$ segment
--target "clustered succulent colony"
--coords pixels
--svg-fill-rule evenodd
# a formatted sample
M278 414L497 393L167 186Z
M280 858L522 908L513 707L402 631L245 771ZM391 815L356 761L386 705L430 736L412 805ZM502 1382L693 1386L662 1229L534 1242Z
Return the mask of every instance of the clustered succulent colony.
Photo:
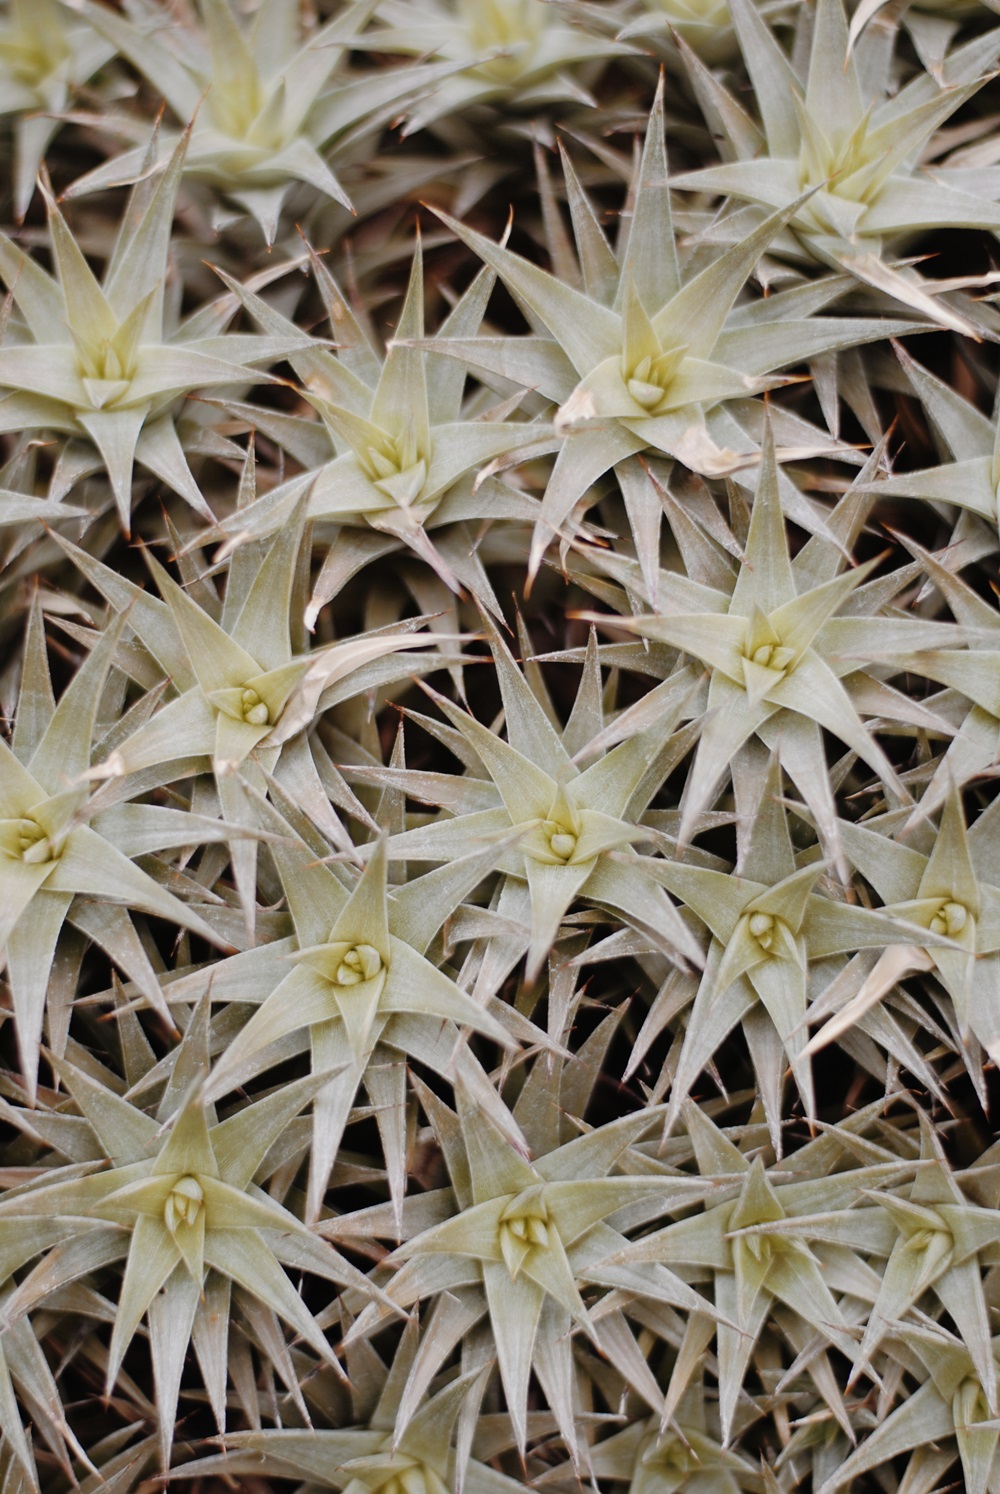
M6 0L0 13L0 886L0 1488L4 1494L339 1490L344 1494L792 1494L1000 1494L1000 1144L990 1145L1000 1047L1000 543L999 0Z

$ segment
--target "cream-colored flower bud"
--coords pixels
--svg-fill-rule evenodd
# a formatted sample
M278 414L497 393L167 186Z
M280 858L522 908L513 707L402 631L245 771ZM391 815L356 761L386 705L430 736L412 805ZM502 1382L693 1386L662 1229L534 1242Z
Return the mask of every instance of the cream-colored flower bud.
M751 656L752 662L779 672L788 669L794 658L794 650L785 646L767 643L760 646L754 650Z
M499 1229L499 1241L502 1253L511 1275L515 1280L526 1262L539 1250L548 1250L550 1243L550 1223L547 1207L539 1196L530 1196L522 1203L521 1196L513 1201L506 1216L501 1219Z
M242 693L241 700L241 708L244 719L249 725L260 726L269 724L270 719L268 707L256 691L250 688L245 688Z
M773 916L764 912L757 912L750 916L748 923L750 933L765 950L770 950L774 940L775 920Z
M384 969L384 963L380 954L372 945L362 944L350 948L344 956L337 970L334 979L339 986L352 986L360 984L375 977Z
M387 1481L372 1486L379 1494L447 1494L446 1487L437 1473L432 1469L421 1463L416 1463L390 1475Z
M51 841L42 828L30 822L24 822L31 826L20 835L21 858L26 864L33 865L43 864L54 859L54 849Z
M542 825L552 854L560 861L567 862L573 857L577 848L577 835L557 821L548 820Z
M196 1225L204 1205L204 1195L202 1187L197 1178L192 1175L185 1175L178 1179L167 1198L164 1208L164 1220L171 1234L176 1234L179 1229Z
M653 410L663 397L664 390L652 377L652 358L646 355L636 366L626 381L628 392L635 401L646 410Z
M955 937L965 929L968 919L968 909L963 905L953 901L947 901L941 907L938 912L931 920L930 929L937 934Z

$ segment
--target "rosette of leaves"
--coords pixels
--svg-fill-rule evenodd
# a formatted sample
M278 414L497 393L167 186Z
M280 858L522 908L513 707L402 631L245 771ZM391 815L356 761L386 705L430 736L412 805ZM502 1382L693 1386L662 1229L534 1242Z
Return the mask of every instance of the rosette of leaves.
M277 985L272 981L273 958L262 951L262 985L257 983L252 956L242 962L238 1000L259 1002L248 1023L236 1034L215 1066L207 1092L212 1098L226 1093L268 1062L269 1054L286 1055L287 1046L273 1047L291 1034L300 1034L300 1046L309 1046L315 1072L339 1071L314 1100L307 1217L318 1219L332 1168L359 1085L366 1085L381 1133L391 1194L398 1215L407 1180L403 1122L407 1084L405 1054L437 1071L462 1073L493 1112L504 1112L460 1031L481 1033L505 1050L514 1046L511 1025L519 1036L543 1040L543 1035L525 1021L497 1020L425 957L437 929L490 868L493 855L474 854L389 892L384 840L380 841L364 873L348 891L331 869L317 861L314 835L304 842L275 810L260 802L258 813L274 834L274 857L293 919L298 944L291 970Z
M683 690L653 724L581 770L574 759L590 755L579 729L593 707L593 679L585 678L574 715L562 734L552 723L496 629L488 623L507 727L507 741L439 694L433 697L461 739L463 756L471 748L477 761L474 772L448 785L447 816L389 837L387 847L389 859L446 861L482 840L497 842L496 864L507 884L498 905L504 916L525 927L525 937L510 963L526 953L528 980L536 979L569 908L577 898L611 908L656 936L657 945L674 960L701 964L700 947L640 860L623 848L648 837L640 818L673 764L689 749L693 729L676 730L684 704ZM438 776L388 769L375 772L376 781L392 782L423 802L437 803L442 785ZM521 831L511 845L511 831Z
M465 1345L463 1361L476 1370L495 1357L518 1447L524 1453L528 1435L527 1398L532 1371L538 1377L574 1461L578 1455L575 1427L581 1408L573 1391L571 1335L579 1329L658 1410L662 1396L618 1307L603 1317L590 1315L580 1292L585 1283L636 1290L631 1272L602 1262L626 1243L619 1228L683 1207L712 1190L711 1181L674 1174L667 1176L615 1175L630 1146L655 1123L656 1113L640 1112L596 1128L560 1146L555 1144L552 1092L559 1087L558 1075L545 1086L545 1059L530 1092L531 1107L517 1106L517 1116L540 1144L532 1162L510 1144L457 1084L457 1115L422 1086L421 1095L447 1162L453 1187L405 1201L402 1243L383 1264L396 1268L384 1287L389 1300L401 1308L439 1296L407 1381L396 1420L397 1435L405 1427L427 1386L457 1344ZM355 1235L393 1236L396 1228L391 1210L377 1206L335 1219L321 1231L347 1243ZM709 1303L672 1272L649 1272L644 1283L652 1297L688 1311L712 1313ZM364 1307L344 1341L347 1345L375 1331L386 1320L385 1306ZM488 1330L475 1328L488 1313Z
M638 554L655 547L660 506L645 499L644 473L630 459L642 452L672 456L699 474L720 475L757 462L761 408L750 396L788 382L778 370L821 354L912 329L913 324L876 318L816 316L813 312L843 292L843 280L817 288L815 302L776 297L745 307L735 307L762 254L795 210L783 208L698 272L685 275L676 250L663 128L662 84L654 102L619 244L613 251L593 209L566 163L567 184L580 269L574 285L439 213L450 229L500 276L530 321L529 336L487 338L438 336L428 346L543 394L556 405L555 432L563 440L545 492L529 560L532 577L548 544L601 477L613 468L620 478ZM801 420L786 425L798 448L829 450L832 438Z
M164 1468L169 1467L175 1413L185 1355L192 1336L219 1429L224 1429L230 1300L233 1283L285 1322L329 1365L338 1363L325 1336L283 1269L306 1270L340 1286L385 1300L358 1270L253 1181L271 1146L322 1085L323 1075L284 1086L219 1120L201 1092L208 1069L208 1004L203 1002L189 1023L173 1076L155 1118L116 1094L101 1079L58 1060L58 1072L109 1165L84 1177L77 1166L45 1168L34 1183L7 1193L0 1205L0 1228L16 1229L28 1221L74 1221L77 1228L64 1243L43 1223L39 1247L48 1251L7 1304L14 1321L69 1283L124 1258L125 1264L106 1364L107 1392L115 1385L126 1352L144 1317L148 1321L159 1416L160 1453Z
M808 1116L816 1115L812 1076L807 1054L807 1011L840 971L849 953L911 943L920 924L910 904L877 910L823 893L817 887L824 865L814 857L796 861L780 792L780 777L774 759L761 785L759 801L738 833L739 857L735 875L676 861L648 861L647 870L705 924L713 935L706 967L686 1023L684 1037L673 1072L667 1125L673 1123L699 1074L737 1023L741 1023L751 1052L756 1080L774 1145L780 1156L783 1074L788 1062ZM888 1029L888 1043L911 1059L917 1055L897 1029ZM950 953L957 946L946 928L935 925L927 934Z
M412 1355L404 1344L396 1354L368 1426L331 1429L265 1429L255 1432L229 1434L222 1455L198 1460L175 1470L178 1477L193 1478L208 1474L230 1475L263 1473L277 1478L306 1478L312 1487L339 1489L351 1494L446 1494L458 1484L470 1494L511 1494L524 1486L452 1445L463 1403L478 1375L464 1376L437 1393L416 1412L400 1436L395 1429L396 1415Z
M60 127L59 115L66 110L75 89L86 83L114 53L115 48L74 17L56 0L10 0L9 13L0 27L0 113L13 116L14 152L13 189L15 218L22 221L33 194L37 174L46 150Z
M612 57L632 49L615 45L581 22L572 4L550 3L546 0L435 0L417 5L410 0L380 0L376 16L386 25L366 35L366 45L396 53L441 57L455 70L422 99L407 107L407 134L425 128L449 116L466 113L481 104L503 105L510 112L538 111L552 103L594 104L577 74L591 75Z
M909 1465L915 1477L923 1471L929 1448L956 1439L951 1461L960 1458L964 1487L972 1494L994 1494L1000 1485L996 1454L1000 1432L969 1351L944 1328L909 1324L896 1326L891 1343L895 1354L920 1382L916 1389L903 1393L900 1402L824 1482L817 1494L831 1494L903 1453L914 1451ZM948 1465L941 1459L934 1471L935 1483ZM991 1348L995 1357L999 1343L994 1338Z
M909 802L909 793L861 716L874 706L879 716L912 721L915 704L885 685L873 663L910 667L916 650L965 643L967 634L954 624L883 613L893 598L915 575L909 568L865 584L877 561L844 570L841 543L852 544L866 519L856 491L847 495L824 529L793 562L783 520L773 442L767 434L740 572L717 567L718 584L707 584L673 571L659 571L654 613L615 619L615 626L677 650L710 670L705 707L708 713L684 791L679 839L685 843L699 814L711 803L743 744L757 736L776 755L811 809L830 857L844 869L837 812L821 732L832 732L875 771L894 803ZM625 571L632 600L640 578ZM605 615L583 613L587 621L608 623ZM937 729L950 735L948 722L937 720Z
M718 1362L719 1410L723 1447L731 1443L740 1392L760 1336L782 1303L810 1330L810 1339L818 1340L822 1353L811 1360L816 1386L842 1420L846 1419L838 1383L822 1359L830 1345L856 1362L858 1353L854 1324L848 1310L833 1293L852 1295L861 1279L872 1280L863 1269L867 1210L857 1210L865 1191L895 1182L913 1164L881 1154L867 1166L844 1166L856 1143L850 1129L832 1128L778 1165L766 1169L759 1154L752 1162L702 1110L689 1101L684 1106L685 1122L700 1174L716 1178L716 1187L698 1210L620 1248L608 1261L640 1272L654 1263L684 1275L693 1270L711 1274L718 1320L689 1320L690 1349L679 1355L666 1400L670 1417L695 1378L714 1327ZM800 1214L815 1221L815 1234L804 1223L799 1235L791 1233ZM877 1237L886 1235L884 1219L877 1220ZM854 1220L858 1232L853 1237L847 1221ZM830 1243L825 1243L824 1228L829 1223Z
M925 1114L920 1111L921 1153L912 1182L870 1196L869 1204L842 1214L793 1219L781 1226L782 1233L862 1250L868 1262L886 1259L873 1303L869 1304L851 1381L866 1368L872 1369L876 1350L898 1322L914 1320L917 1306L946 1312L975 1365L988 1407L996 1414L997 1383L984 1274L997 1259L1000 1230L996 1210L976 1205L964 1193Z
M718 1439L718 1427L709 1429L710 1411L703 1383L696 1383L688 1388L669 1428L663 1429L654 1417L635 1421L622 1430L598 1442L588 1453L593 1476L617 1485L627 1484L629 1494L730 1494L761 1490L764 1486L761 1474L740 1452L724 1447Z
M117 781L111 793L92 794L92 760L97 710L121 634L121 626L110 628L77 671L56 705L49 675L40 611L36 605L30 619L18 713L10 747L0 740L0 946L4 946L25 1086L34 1095L40 1040L49 986L56 1011L51 1017L50 1038L58 1051L65 1045L68 1006L79 970L79 950L58 979L51 975L65 921L104 949L172 1027L149 956L127 910L138 910L165 919L218 945L225 943L197 909L181 901L131 859L152 851L248 833L210 818L163 806L125 802L148 785Z
M177 693L118 744L109 771L127 775L176 763L181 756L207 759L225 817L237 826L246 823L247 809L237 774L264 791L264 773L274 773L315 815L324 833L341 847L351 845L328 799L320 773L325 756L319 743L307 744L303 732L326 706L339 681L352 674L359 691L370 684L363 668L411 645L432 642L433 635L413 635L406 625L308 652L292 654L292 627L305 517L300 504L271 547L242 546L231 560L224 604L210 585L191 573L192 591L184 590L148 552L147 561L163 600L159 600L81 550L67 547L79 568L117 612L127 613L129 626ZM230 854L249 932L253 927L256 903L256 853L253 836L237 835ZM405 674L421 667L418 654L406 653L400 669ZM340 801L365 819L365 811L345 788ZM253 482L252 458L245 469L245 493ZM337 794L339 779L332 767L328 780Z
M887 910L930 932L948 934L952 947L934 947L915 936L908 943L884 952L846 1005L815 1036L810 1046L813 1051L839 1036L911 970L933 970L951 998L959 1032L966 1043L978 1039L992 1055L1000 1051L1000 1029L995 1008L996 983L1000 972L1000 869L996 848L996 828L1000 811L995 800L968 830L958 794L953 791L945 805L937 833L928 821L911 826L905 843L891 832L904 829L897 815L878 817L859 825L844 825L844 845L851 862L876 891ZM981 1055L970 1052L970 1073L981 1070Z
M368 44L362 33L376 5L373 0L348 5L324 25L307 28L296 0L270 0L254 6L248 18L231 0L198 0L195 24L165 24L161 9L149 0L140 0L124 15L92 0L81 0L78 6L98 35L107 39L165 101L180 124L189 127L190 141L184 167L185 175L210 185L257 221L269 245L274 241L284 200L297 183L350 209L350 202L329 164L331 152L346 141L373 133L404 101L440 76L441 66L387 69L351 75L343 66L347 54ZM136 145L80 179L71 190L77 194L135 181L147 167L150 133L144 128ZM152 145L161 164L170 155L177 133L165 130ZM135 124L123 119L117 128L136 137ZM106 116L94 122L107 129Z
M732 18L757 100L762 126L758 128L724 86L700 70L698 76L711 101L713 123L723 134L726 162L676 175L675 186L716 192L756 205L724 225L724 236L743 239L764 214L787 210L789 231L771 248L839 268L943 325L977 337L975 316L942 302L931 283L898 264L899 248L919 233L946 226L996 230L1000 217L996 204L918 171L920 154L932 136L983 85L1000 46L1000 35L971 42L942 68L944 86L924 72L897 91L875 29L863 32L851 47L843 0L819 0L808 60L791 62L752 0L732 0Z
M694 51L697 56L710 65L731 61L738 49L728 0L641 0L640 12L627 22L618 33L620 40L640 38L645 42L657 44L668 59L678 51L670 45L671 37L677 37ZM790 10L786 0L754 0L764 15L783 15Z
M5 236L0 236L0 272L19 314L8 322L0 363L0 427L0 431L53 431L90 442L99 458L69 459L60 494L87 472L104 467L124 530L129 533L134 462L140 463L181 496L204 519L213 517L189 469L177 426L179 399L195 390L216 386L245 386L269 378L252 365L273 360L309 339L299 332L291 340L223 331L214 308L207 308L176 328L165 296L174 208L187 138L179 141L159 182L142 181L134 191L101 283L97 280L52 196L46 192L49 232L56 273L54 279Z
M400 320L384 358L380 357L327 268L315 254L311 256L337 345L337 353L317 346L290 356L306 396L322 418L321 425L241 405L235 411L272 437L306 468L218 526L230 544L269 535L280 527L301 497L307 496L306 515L332 537L308 610L310 627L320 609L365 564L404 545L429 564L453 591L463 585L496 614L500 609L478 554L477 528L493 520L533 522L538 506L532 497L480 472L493 459L506 459L548 434L531 423L503 418L516 410L517 399L494 408L468 407L463 400L467 370L419 346L424 335L423 258L418 239ZM473 336L485 313L493 278L484 272L459 299L442 328L444 334ZM234 284L233 289L269 335L292 338L296 328L274 309Z

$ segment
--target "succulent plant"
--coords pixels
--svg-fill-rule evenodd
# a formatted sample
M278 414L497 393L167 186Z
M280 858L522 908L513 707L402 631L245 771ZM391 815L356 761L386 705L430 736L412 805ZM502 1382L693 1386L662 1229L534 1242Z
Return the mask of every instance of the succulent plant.
M999 1492L1000 1147L993 1135L1000 947L997 424L998 0L489 0L239 0L10 0L0 32L0 593L0 1486L5 1494L151 1494L161 1486L338 1489L345 1494L658 1494Z
M461 1050L460 1027L482 1032L505 1048L513 1044L506 1029L425 958L425 950L437 928L486 870L481 856L456 862L448 876L418 879L389 899L383 843L349 895L330 869L312 864L309 845L299 841L296 854L273 848L300 944L287 977L270 991L214 1068L208 1093L221 1094L237 1085L261 1054L288 1034L307 1029L316 1072L338 1071L316 1098L309 1192L309 1215L315 1221L358 1085L366 1077L376 1107L401 1094L406 1085L401 1053L409 1053L432 1065L453 1063L456 1073L470 1070L475 1061ZM395 1205L401 1208L406 1164L386 1119L385 1145ZM240 993L243 1000L255 993L249 969ZM280 825L287 838L294 841L287 825Z
M23 220L34 192L39 167L59 127L59 116L72 100L73 91L88 81L114 53L114 47L67 13L57 0L41 0L38 4L23 0L11 0L9 15L0 29L0 112L13 117L15 156L13 176L14 212L18 221Z
M685 841L742 744L755 734L775 750L814 813L830 857L841 858L838 823L826 773L820 727L836 735L878 773L887 792L904 801L909 795L877 742L868 734L851 699L852 685L865 691L865 655L886 661L898 651L911 663L916 650L898 646L925 627L936 629L935 640L945 645L965 638L953 625L876 615L907 575L863 586L875 562L843 571L832 531L815 545L815 567L793 566L785 538L773 444L767 437L745 545L745 563L736 577L727 577L731 596L671 572L657 578L656 612L617 619L614 625L670 646L711 670L706 706L711 715L701 732L696 757L685 791L679 837ZM881 694L878 710L884 715L893 711L890 699Z
M633 185L628 232L615 254L571 171L567 175L582 281L580 290L448 217L443 220L504 281L531 321L533 336L500 339L436 338L429 346L545 394L555 405L554 426L563 443L545 490L530 561L531 574L575 507L606 472L616 468L629 495L635 455L648 452L673 456L694 472L717 476L757 463L759 446L729 410L730 404L788 382L778 370L799 361L892 333L884 319L798 316L794 302L787 317L763 316L761 303L741 316L730 315L765 250L800 205L784 206L696 274L685 274L676 252L662 252L675 241L663 130L662 83L651 113ZM832 281L828 299L835 300L844 287Z
M395 1435L394 1422L402 1387L399 1376L388 1376L380 1400L367 1426L341 1429L234 1434L227 1439L224 1455L185 1466L185 1478L205 1472L246 1473L262 1472L291 1477L304 1476L321 1488L404 1491L408 1494L442 1494L454 1483L459 1469L451 1439L471 1377L464 1377L438 1393L413 1416L400 1436ZM502 1494L521 1486L466 1453L461 1468L462 1486L474 1494ZM407 1356L399 1354L401 1369Z
M73 555L86 576L116 610L126 612L139 639L178 693L118 745L107 772L126 776L192 757L209 759L223 813L237 826L248 819L238 774L262 790L265 773L276 772L300 793L325 802L312 756L291 746L323 708L324 696L341 678L420 639L407 630L353 640L295 657L291 646L292 598L305 518L301 508L266 554L247 548L231 569L227 603L218 622L213 614L219 599L209 594L201 606L149 554L148 563L164 601L158 602L80 550ZM255 878L254 838L236 833L244 844L232 846L234 871L249 929L253 927ZM323 826L339 824L327 809Z
M139 3L125 16L94 0L82 0L78 6L92 27L162 95L178 122L190 131L184 171L226 195L257 221L269 244L274 241L284 200L294 186L301 183L349 208L350 204L327 159L329 145L365 120L369 132L377 129L379 115L432 80L440 68L334 78L375 8L371 0L359 0L324 25L304 30L297 6L287 0L257 6L248 24L229 0L200 0L191 24L177 28L164 25L155 5ZM139 144L76 181L77 194L134 181L148 168L149 139L140 135ZM165 132L153 141L155 157L164 164L177 137Z
M282 483L220 524L220 532L241 542L275 533L306 494L309 520L338 527L326 566L313 593L308 614L310 620L362 564L403 544L429 563L453 591L464 583L496 613L500 609L481 565L476 565L473 526L495 520L532 521L538 504L527 495L495 480L479 481L485 465L542 442L535 424L503 419L503 406L474 415L463 413L464 370L415 345L424 336L423 261L419 240L396 333L383 361L379 359L323 263L313 255L313 265L329 309L338 353L317 347L291 357L308 399L320 414L327 438L317 462L315 426L294 429L286 416L275 422L267 410L241 408L240 412L306 460L307 471ZM483 273L458 301L441 331L470 336L478 329L489 297L493 277ZM296 327L260 299L243 293L243 301L269 335L295 341ZM445 525L445 544L432 542L427 530ZM309 445L297 449L296 436Z
M488 781L466 780L471 791L464 813L453 799L447 817L389 838L386 852L392 858L445 861L476 841L491 840L497 845L497 862L511 885L504 912L525 924L526 972L529 979L537 975L569 906L577 897L609 905L659 935L659 942L676 958L700 963L702 952L636 856L613 853L646 836L639 818L656 786L657 762L685 748L672 739L680 714L681 700L653 725L580 771L528 686L497 630L490 630L510 740L506 743L468 714L438 696L440 707L482 764ZM426 797L420 774L412 771L401 780L412 795ZM488 797L497 807L477 808ZM686 746L690 733L680 733ZM576 755L588 753L584 743Z
M748 120L736 101L712 84L714 115L726 132L726 163L675 176L677 186L718 192L758 205L767 215L794 207L787 220L794 240L791 250L843 269L946 326L975 335L974 320L936 298L934 287L895 266L893 253L917 233L942 226L994 228L996 209L980 198L919 174L915 168L927 139L982 86L992 53L975 42L947 61L941 87L927 75L915 77L901 93L872 86L878 64L861 56L875 32L855 33L853 48L842 0L819 0L808 62L795 68L750 0L734 0L733 20L762 115L760 130ZM761 214L742 215L736 237L743 237ZM988 40L991 47L1000 43L994 32Z
M448 1305L447 1324L429 1363L416 1363L410 1377L433 1375L443 1347L469 1331L482 1315L488 1312L500 1373L518 1446L526 1444L528 1382L533 1368L549 1391L563 1435L573 1447L571 1404L565 1401L567 1339L573 1324L602 1343L601 1327L592 1324L579 1289L602 1259L622 1238L607 1220L638 1204L645 1216L699 1197L705 1187L696 1179L610 1175L620 1155L651 1123L646 1113L599 1129L528 1163L467 1100L460 1084L457 1118L440 1110L437 1124L450 1127L454 1194L450 1214L411 1235L409 1230L389 1261L400 1266L387 1288L387 1298L402 1308L438 1292L460 1293L456 1306ZM703 1300L666 1272L649 1283L669 1299L700 1307ZM348 1338L371 1331L387 1309L363 1310ZM609 1334L601 1345L616 1358ZM367 1216L367 1228L378 1228L379 1220Z
M228 1286L211 1292L211 1272L239 1285L289 1323L321 1357L335 1363L330 1346L280 1266L284 1263L369 1292L365 1277L252 1182L255 1172L288 1121L311 1099L319 1084L313 1080L290 1086L217 1122L196 1081L186 1094L169 1092L156 1120L66 1063L60 1073L113 1165L89 1177L48 1175L42 1187L5 1198L3 1209L13 1221L64 1216L101 1220L109 1228L95 1233L84 1226L81 1249L59 1252L29 1277L10 1311L23 1311L63 1283L123 1255L127 1257L106 1370L107 1386L113 1386L130 1342L148 1311L157 1388L164 1409L160 1424L161 1458L168 1467L182 1359L198 1313L205 1314L210 1294L214 1338L225 1335ZM178 1057L180 1068L190 1065L189 1080L207 1072L207 1003L203 1003L190 1025Z
M408 109L407 132L429 127L442 118L474 109L476 105L503 103L521 113L554 102L591 102L575 72L590 63L590 72L624 49L611 44L585 26L573 25L573 7L539 0L433 0L432 4L413 5L412 0L381 0L376 15L387 24L366 37L369 46L417 56L437 56L451 64L451 75Z
M213 517L188 467L175 422L179 398L199 388L254 383L264 376L251 366L289 352L289 345L249 334L223 334L214 317L202 318L203 325L169 327L165 294L174 206L187 143L183 137L152 194L137 188L101 284L95 277L52 195L46 199L57 276L55 280L6 238L0 239L0 271L24 323L8 326L8 339L0 354L0 386L10 391L0 402L0 425L5 431L52 430L93 443L99 458L82 469L105 467L124 531L130 530L133 462L139 461L186 500L204 519Z

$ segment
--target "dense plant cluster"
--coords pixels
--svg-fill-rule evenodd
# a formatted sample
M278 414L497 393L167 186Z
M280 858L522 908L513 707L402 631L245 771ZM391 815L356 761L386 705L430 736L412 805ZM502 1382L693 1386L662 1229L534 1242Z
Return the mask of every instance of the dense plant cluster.
M990 1142L1000 1031L1000 718L998 293L1000 4L975 0L10 0L0 8L0 972L0 1488L7 1493L340 1489L345 1494L687 1494L1000 1493L1000 1153Z

